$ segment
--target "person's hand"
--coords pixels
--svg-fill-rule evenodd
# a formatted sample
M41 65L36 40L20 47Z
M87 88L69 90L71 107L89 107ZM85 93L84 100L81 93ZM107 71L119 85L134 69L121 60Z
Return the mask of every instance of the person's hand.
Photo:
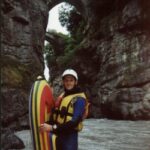
M39 128L41 129L39 130L43 132L44 131L50 132L51 130L52 132L52 125L45 123L43 124L41 124Z

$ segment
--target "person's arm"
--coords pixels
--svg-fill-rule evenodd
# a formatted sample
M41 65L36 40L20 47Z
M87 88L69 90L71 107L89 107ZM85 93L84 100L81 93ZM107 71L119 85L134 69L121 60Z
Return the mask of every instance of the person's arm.
M74 111L73 115L72 120L69 121L63 124L61 124L54 127L56 128L53 128L53 132L56 133L65 133L69 132L74 131L75 127L77 127L78 123L81 121L85 110L84 111L86 102L82 97L78 97L77 101L74 103Z
M53 130L53 126L49 124L45 123L43 124L41 124L39 128L39 129L41 132L45 131L49 132Z
M49 120L42 124L40 124L39 129L41 131L48 131L48 132L53 130L53 126L55 123L55 121L53 119L53 115L55 108L54 106L52 109L52 110Z

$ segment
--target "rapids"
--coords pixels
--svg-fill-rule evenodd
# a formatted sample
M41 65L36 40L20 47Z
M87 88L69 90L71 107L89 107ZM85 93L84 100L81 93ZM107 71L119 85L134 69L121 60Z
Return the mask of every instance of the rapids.
M119 121L104 119L88 119L84 121L84 126L83 130L79 133L79 150L150 150L150 121ZM31 138L29 130L26 130L22 131L16 132L16 135L22 139L26 147L24 150L32 150Z

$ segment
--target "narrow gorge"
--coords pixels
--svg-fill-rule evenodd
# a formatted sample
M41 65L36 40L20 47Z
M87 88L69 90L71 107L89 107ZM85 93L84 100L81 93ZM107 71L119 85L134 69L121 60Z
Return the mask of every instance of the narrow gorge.
M43 74L44 67L43 52L45 39L53 38L53 35L47 35L46 30L48 19L48 12L57 5L63 2L67 2L74 6L82 16L86 22L86 26L84 28L84 38L78 46L76 50L73 58L70 62L70 66L76 70L80 76L79 82L86 90L91 104L90 115L91 118L104 118L124 120L150 120L150 8L150 1L142 0L71 0L24 0L20 1L16 0L2 0L1 7L1 92L1 131L2 147L5 149L15 149L15 145L21 141L12 133L19 130L29 129L28 112L28 99L30 89L37 76ZM54 37L54 43L58 44L58 37ZM9 144L5 142L9 140Z

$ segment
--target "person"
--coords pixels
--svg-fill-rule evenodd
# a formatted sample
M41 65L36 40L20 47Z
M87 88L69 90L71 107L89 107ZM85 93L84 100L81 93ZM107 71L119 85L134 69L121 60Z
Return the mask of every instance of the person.
M71 69L68 69L63 72L62 77L64 91L56 102L54 110L52 112L49 123L47 123L41 124L40 129L41 131L45 131L50 132L52 140L51 143L56 150L77 150L78 148L78 132L82 130L83 125L82 123L85 112L86 104L86 98L85 94L78 86L78 76L75 70ZM52 138L53 134L57 138ZM55 146L54 147L54 142L53 139L55 139Z

